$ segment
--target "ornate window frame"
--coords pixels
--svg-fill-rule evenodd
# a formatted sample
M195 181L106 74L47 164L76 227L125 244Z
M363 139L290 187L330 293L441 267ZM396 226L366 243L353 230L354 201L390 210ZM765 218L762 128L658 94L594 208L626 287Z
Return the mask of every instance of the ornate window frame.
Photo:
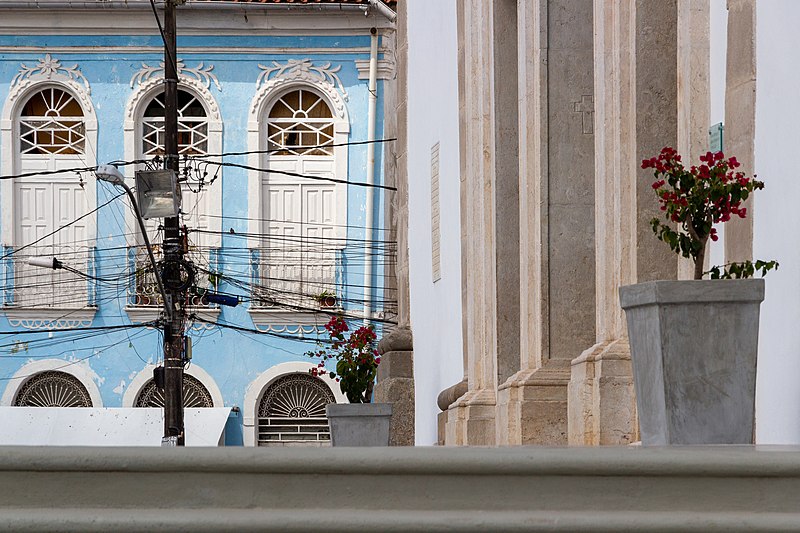
M35 93L48 88L56 88L67 92L72 95L82 108L84 115L85 135L84 166L90 167L97 165L96 155L98 148L98 120L91 96L91 86L77 65L65 66L50 54L46 54L36 65L30 66L23 64L12 80L0 117L0 175L11 175L19 173L19 121L24 104ZM92 306L72 309L45 309L21 307L5 307L3 311L12 323L27 328L36 328L58 323L55 327L61 327L62 322L72 325L90 323L96 311ZM0 238L4 247L11 248L20 244L15 242L15 222L17 215L14 204L14 195L15 180L0 180ZM93 211L97 205L96 179L86 179L84 183L89 214L87 218L88 238L87 247L93 247L97 236L97 213ZM65 319L65 311L69 312Z
M138 158L141 137L138 127L141 123L144 112L151 99L163 91L163 66L159 68L143 64L143 68L133 75L131 86L134 90L127 102L123 127L124 158L127 162ZM210 91L211 82L221 91L219 83L212 72L213 66L203 67L203 62L195 68L187 69L180 59L178 65L179 89L192 93L205 108L208 120L208 154L217 154L222 153L223 123L218 103ZM221 233L222 219L213 217L210 221L211 228L215 233L208 236L212 247L220 247L222 239ZM220 194L212 195L211 202L214 211L222 213L222 194L220 188ZM125 167L123 172L131 187L134 183L135 167L130 165ZM137 228L134 216L130 210L126 210L125 219L126 227ZM128 245L133 246L138 244L137 233L133 232L127 237ZM215 186L222 188L222 179L218 179Z
M259 65L261 72L256 83L256 92L249 108L247 135L248 165L252 167L261 168L264 154L254 153L265 149L268 112L281 96L295 89L304 89L313 91L319 94L332 111L334 118L334 144L341 145L348 141L350 130L350 119L346 103L347 94L337 74L341 66L331 68L330 62L319 66L314 65L311 59L288 60L284 65L273 61L272 66ZM261 244L258 235L262 230L260 219L263 205L262 198L262 180L250 178L248 182L248 232L253 236L248 239L249 248L258 248ZM333 151L335 177L340 178L348 176L348 146L336 146ZM342 230L346 224L347 209L347 185L342 185L342 193L337 196L337 224Z
M31 362L23 366L10 378L0 401L1 406L12 406L19 391L28 380L38 374L48 371L56 371L69 374L82 383L89 393L93 408L103 407L103 402L99 389L94 380L96 376L87 363L77 363L73 364L69 361L61 359L46 359Z
M91 96L91 88L88 81L79 70L78 65L67 67L62 66L60 61L47 54L35 67L29 67L24 64L12 81L0 117L0 152L3 156L0 160L0 174L5 175L14 175L18 159L19 119L22 108L30 96L39 91L51 87L59 88L71 94L82 107L84 115L86 143L85 152L86 166L96 166L98 122ZM14 210L14 180L1 180L0 185L0 210L2 208L0 237L4 246L14 246L14 222L16 218ZM84 182L90 210L96 207L96 180L90 178ZM96 237L96 213L89 215L90 246Z
M153 377L153 370L156 365L148 364L134 377L126 388L122 400L122 407L126 407L130 408L134 407L137 398L146 385ZM214 407L224 407L223 397L220 389L213 377L205 370L192 363L184 372L201 382L206 388L211 395Z
M244 396L243 413L243 437L245 446L256 446L258 438L258 406L263 395L270 385L283 376L295 373L308 374L311 369L317 366L310 362L293 361L281 363L270 368L260 374L249 385ZM349 403L346 397L341 391L338 383L327 375L318 377L331 389L337 403Z

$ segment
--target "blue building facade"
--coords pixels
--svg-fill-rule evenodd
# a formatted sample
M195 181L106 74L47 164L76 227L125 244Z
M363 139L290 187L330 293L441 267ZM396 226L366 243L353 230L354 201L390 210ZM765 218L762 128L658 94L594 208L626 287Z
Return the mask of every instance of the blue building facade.
M384 288L384 270L392 249L391 232L384 228L384 144L376 143L373 171L369 172L367 133L373 120L377 140L385 137L384 105L391 75L391 22L366 2L309 6L191 1L178 10L179 119L183 201L181 218L186 227L188 256L196 266L187 329L192 345L184 390L186 407L238 407L228 425L228 443L246 445L326 441L319 406L329 401L346 401L333 380L312 377L307 370L317 363L306 356L332 313L340 313L358 323L368 319L380 332L391 295ZM163 151L163 45L148 1L110 2L96 8L72 7L42 0L4 12L0 26L0 183L1 221L0 388L3 406L96 407L158 406L162 401L152 373L163 357L160 329L146 326L158 317L160 301L131 208L121 190L96 179L93 167L113 162L133 185L135 171L158 168ZM378 42L377 112L369 113L369 65L373 38ZM238 307L218 306L203 299L204 290L238 296ZM30 258L55 257L69 268L54 270L30 265ZM160 256L161 220L148 220L148 234ZM312 410L308 421L280 424L274 419L299 417L295 408Z

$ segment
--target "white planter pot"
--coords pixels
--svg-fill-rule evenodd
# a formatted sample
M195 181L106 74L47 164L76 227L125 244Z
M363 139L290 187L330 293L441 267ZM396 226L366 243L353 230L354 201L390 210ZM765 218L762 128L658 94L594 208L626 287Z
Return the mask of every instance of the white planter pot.
M386 403L373 403L365 404L356 403L352 404L329 404L325 407L330 426L332 446L388 446L390 435L390 423L392 411L392 404Z
M756 368L760 303L764 297L764 281L760 279L732 280L656 281L620 287L620 300L627 318L642 445L701 444L753 444Z

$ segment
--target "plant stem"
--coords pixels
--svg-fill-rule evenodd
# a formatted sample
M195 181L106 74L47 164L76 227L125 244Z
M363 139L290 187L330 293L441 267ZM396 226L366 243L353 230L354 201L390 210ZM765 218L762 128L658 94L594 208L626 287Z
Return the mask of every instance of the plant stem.
M694 279L699 280L703 278L704 270L704 261L706 248L706 244L704 241L695 259Z

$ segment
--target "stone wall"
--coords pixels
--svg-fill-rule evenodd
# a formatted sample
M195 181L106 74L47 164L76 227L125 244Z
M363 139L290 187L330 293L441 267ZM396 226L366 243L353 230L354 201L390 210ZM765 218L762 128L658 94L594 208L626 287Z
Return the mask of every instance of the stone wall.
M407 448L354 448L282 449L222 448L166 449L30 447L2 449L0 462L0 525L9 531L143 531L160 530L206 532L276 531L283 532L395 531L400 532L457 530L466 532L513 531L795 531L800 520L796 498L800 488L800 452L794 449L716 448L641 449L630 447L598 448L501 448L497 449Z

